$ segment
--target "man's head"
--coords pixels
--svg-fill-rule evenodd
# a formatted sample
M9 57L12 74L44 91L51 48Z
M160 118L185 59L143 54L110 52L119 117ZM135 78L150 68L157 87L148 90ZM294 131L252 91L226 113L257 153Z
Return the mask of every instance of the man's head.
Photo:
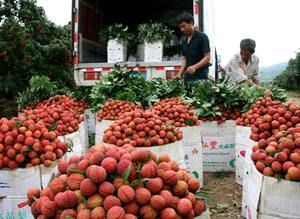
M253 54L254 54L256 45L255 41L251 39L248 38L246 39L241 40L240 45L240 53L241 57L244 62L248 62Z
M186 12L185 12L181 14L177 17L177 24L180 30L186 35L191 35L193 33L194 29L194 19L192 15Z

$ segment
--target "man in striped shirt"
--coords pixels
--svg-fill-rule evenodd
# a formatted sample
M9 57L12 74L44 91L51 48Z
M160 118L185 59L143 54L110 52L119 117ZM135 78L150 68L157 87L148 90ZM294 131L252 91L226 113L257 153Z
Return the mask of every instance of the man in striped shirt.
M236 82L238 83L242 82L246 82L251 85L258 84L259 84L260 75L259 72L259 57L254 54L256 45L255 41L251 39L243 39L240 43L240 53L235 54L229 62L225 67L225 71L230 77L232 82Z

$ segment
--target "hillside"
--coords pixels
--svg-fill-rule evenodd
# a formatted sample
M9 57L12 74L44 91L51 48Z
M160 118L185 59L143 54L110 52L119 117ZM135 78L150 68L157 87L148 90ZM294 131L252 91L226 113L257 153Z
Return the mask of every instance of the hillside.
M288 62L282 62L284 63L280 63L273 65L269 66L260 68L261 76L261 82L269 82L273 80L276 76L282 73L282 71L284 71L288 64Z

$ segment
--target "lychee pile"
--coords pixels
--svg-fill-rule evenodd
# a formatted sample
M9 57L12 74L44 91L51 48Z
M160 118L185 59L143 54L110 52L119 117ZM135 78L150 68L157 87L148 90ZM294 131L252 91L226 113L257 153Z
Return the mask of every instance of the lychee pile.
M127 112L134 111L138 109L142 109L142 107L135 104L127 101L115 100L107 100L104 105L98 113L97 119L99 120L97 121L108 120L113 120L117 119L122 115Z
M235 120L241 116L240 109L240 108L229 109L224 107L225 106L220 105L218 108L218 109L215 116L205 117L200 117L199 119L204 122L211 121L216 121L219 125L227 121L228 120ZM218 113L219 115L216 114Z
M48 167L51 166L52 162L62 157L68 150L67 146L62 142L57 139L57 134L53 131L49 131L44 125L37 123L32 119L19 116L19 117L10 119L2 118L0 120L0 168L7 167L12 169L20 167L29 167L38 165L43 164Z
M252 159L255 163L257 170L267 176L273 176L279 178L284 178L288 180L300 181L300 110L294 103L283 104L277 101L273 101L269 98L265 99L259 98L255 105L253 105L250 111L242 115L241 119L237 121L237 125L251 125L251 134L250 138L254 141L259 142L253 148L253 152L251 156Z
M87 106L85 102L76 99L65 95L57 95L39 103L34 109L27 109L23 111L24 115L33 120L37 123L39 123L45 126L49 129L55 126L55 131L58 136L62 136L77 131L79 128L79 124L83 121L84 117L82 115L84 111Z
M149 110L144 111L142 110L138 110L125 113L117 120L107 129L105 130L103 140L105 143L114 144L121 147L126 144L130 144L134 146L141 147L160 146L166 144L175 142L183 138L182 131L178 129L174 126L164 123L161 119L161 117Z
M87 219L105 219L124 219L147 218L151 219L159 218L163 219L192 218L202 214L205 208L204 202L197 198L197 192L200 186L198 181L190 174L186 170L180 169L175 161L170 160L169 156L164 154L157 158L155 154L148 150L137 150L132 146L128 145L122 148L112 145L106 147L103 145L96 145L89 149L88 153L82 158L75 156L66 161L60 161L58 166L59 172L47 188L41 191L35 188L30 189L27 194L29 203L33 216L39 219L44 218L57 218L64 219L68 218Z
M162 121L165 123L171 124L177 127L184 127L198 125L198 118L194 113L194 111L192 105L186 103L180 98L170 98L168 99L162 100L154 104L154 105L151 109L154 113L160 116Z

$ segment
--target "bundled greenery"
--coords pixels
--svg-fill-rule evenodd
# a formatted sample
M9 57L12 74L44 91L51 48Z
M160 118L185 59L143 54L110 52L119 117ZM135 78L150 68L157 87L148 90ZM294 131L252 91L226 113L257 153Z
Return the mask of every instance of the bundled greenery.
M296 58L289 61L288 66L283 72L281 75L277 76L274 80L274 84L275 84L280 87L289 90L300 90L300 52L298 52Z
M192 90L191 97L186 98L193 104L196 110L194 113L200 117L215 117L220 116L223 111L228 110L232 110L241 106L242 102L239 95L239 91L240 85L236 84L229 83L229 78L225 78L222 82L215 82L211 80L204 81L200 81L192 86Z
M131 42L129 41L133 40L133 36L130 32L129 34L129 30L128 26L124 26L123 24L115 24L105 28L99 33L100 39L100 41L104 41L106 42L110 40L117 39L119 43L124 42Z
M142 86L145 82L144 78L138 77L134 77L134 73L133 71L119 65L115 65L112 71L110 72L107 77L102 77L93 87L90 94L91 102L91 108L94 113L99 110L105 102L107 100L112 98L113 99L127 100L135 103L138 94L132 90L140 88L140 82Z
M181 97L185 96L185 88L184 83L180 80L179 79L173 80L167 80L160 78L156 78L150 81L147 81L146 86L143 92L144 94L144 99L141 104L145 107L149 107L153 105L154 103L159 101L163 99L175 97Z
M45 76L34 76L29 80L29 85L23 92L19 92L17 98L18 110L23 109L27 107L31 107L35 106L38 102L49 98L53 96L61 94L65 94L81 100L85 100L88 104L90 102L90 98L89 96L91 89L90 87L82 87L74 88L62 87L58 86L58 83L54 81L51 81L49 77Z
M155 23L149 22L151 23L145 23L138 25L137 32L138 30L138 40L141 44L142 43L145 41L148 43L153 43L161 41L167 42L171 39L174 32L171 30L165 25L161 23Z
M159 100L172 97L183 96L185 93L183 82L179 80L174 80L154 79L150 81L147 81L137 73L133 71L119 65L115 65L111 72L109 73L107 77L102 77L99 82L96 83L92 89L90 94L92 111L95 112L99 110L105 102L106 100L111 99L124 100L136 103L141 105L144 107L149 107Z
M58 90L56 83L51 82L49 78L45 76L35 76L30 79L29 83L29 87L23 91L24 92L18 94L17 100L18 108L21 109L27 106L34 106L38 101L47 99L57 94Z
M196 115L207 118L220 116L223 112L238 110L241 112L245 112L249 110L252 104L254 104L260 96L264 96L266 88L251 86L244 84L230 83L229 77L226 77L221 81L216 82L212 80L200 81L194 84L184 84L180 79L168 80L158 78L147 81L136 73L126 68L116 64L113 69L108 75L107 77L102 77L92 89L90 96L92 102L91 107L94 112L98 111L102 106L106 100L110 99L125 100L139 104L146 108L151 107L154 103L166 98L181 97L188 102L192 103L196 111ZM286 95L284 90L277 87L267 88L273 92L273 99L283 102L286 100Z

